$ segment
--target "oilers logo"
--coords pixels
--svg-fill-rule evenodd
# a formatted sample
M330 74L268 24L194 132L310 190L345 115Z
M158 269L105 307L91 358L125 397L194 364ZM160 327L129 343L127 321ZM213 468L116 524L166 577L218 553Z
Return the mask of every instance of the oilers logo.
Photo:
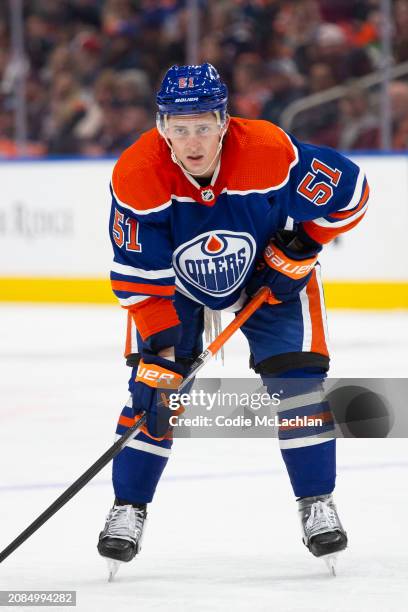
M180 280L188 283L208 294L215 296L226 296L232 293L242 282L254 258L256 250L255 240L251 235L245 232L236 232L224 230L219 230L204 233L181 245L175 251L173 257L173 263L176 273Z

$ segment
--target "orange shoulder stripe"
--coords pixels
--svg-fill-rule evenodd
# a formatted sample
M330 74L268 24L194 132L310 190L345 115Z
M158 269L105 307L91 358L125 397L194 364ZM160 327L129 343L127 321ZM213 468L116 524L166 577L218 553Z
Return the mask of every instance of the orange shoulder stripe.
M315 224L311 221L304 222L302 225L307 234L314 240L322 244L328 243L338 235L347 231L348 231L357 225L365 215L365 211L361 216L348 224L341 227L322 227Z
M366 203L368 199L370 191L368 184L366 186L357 207L350 211L350 210L347 211L331 213L330 217L338 219L345 219L351 217L359 211Z

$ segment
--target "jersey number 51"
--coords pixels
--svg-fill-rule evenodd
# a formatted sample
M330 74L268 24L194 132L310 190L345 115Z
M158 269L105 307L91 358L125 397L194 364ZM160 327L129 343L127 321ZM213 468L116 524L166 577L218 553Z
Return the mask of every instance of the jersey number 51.
M342 173L339 169L330 167L318 159L314 158L311 165L312 172L308 172L302 180L297 189L297 192L308 200L319 206L327 204L333 196L333 186L336 187L339 183ZM327 182L322 180L318 181L318 175L319 173L323 174L325 178L330 180Z
M115 211L112 232L113 238L116 244L120 249L125 244L126 251L138 252L142 252L142 246L138 239L139 227L138 221L132 218L128 218L124 219L124 214L115 208ZM124 242L126 237L126 243Z

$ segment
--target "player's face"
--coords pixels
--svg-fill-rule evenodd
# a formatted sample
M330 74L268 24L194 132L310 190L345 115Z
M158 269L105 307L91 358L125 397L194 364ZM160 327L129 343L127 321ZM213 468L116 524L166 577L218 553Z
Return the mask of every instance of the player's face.
M218 161L217 149L219 144L221 134L221 130L213 113L205 113L205 114L193 116L170 116L168 119L168 125L165 132L167 137L171 143L175 154L187 171L194 175L211 176Z

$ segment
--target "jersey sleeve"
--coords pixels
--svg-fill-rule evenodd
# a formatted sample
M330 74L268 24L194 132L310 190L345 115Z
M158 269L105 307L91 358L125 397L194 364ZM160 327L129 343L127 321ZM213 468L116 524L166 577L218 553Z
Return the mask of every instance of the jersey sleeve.
M110 187L112 199L109 225L110 237L114 253L110 276L112 289L121 306L129 311L143 340L151 350L157 351L176 342L175 331L181 325L173 303L175 292L175 274L172 264L173 248L169 229L170 225L170 202L156 204L154 200L149 208L146 203L146 188L142 205L138 208L134 201L125 200L131 186L133 193L143 189L143 182L134 175L122 176L115 168Z
M366 213L369 196L369 187L363 171L353 162L338 152L328 148L299 143L295 141L299 157L299 162L293 170L283 195L288 199L287 209L297 225L299 234L320 244L328 243L341 233L348 231L358 224Z

